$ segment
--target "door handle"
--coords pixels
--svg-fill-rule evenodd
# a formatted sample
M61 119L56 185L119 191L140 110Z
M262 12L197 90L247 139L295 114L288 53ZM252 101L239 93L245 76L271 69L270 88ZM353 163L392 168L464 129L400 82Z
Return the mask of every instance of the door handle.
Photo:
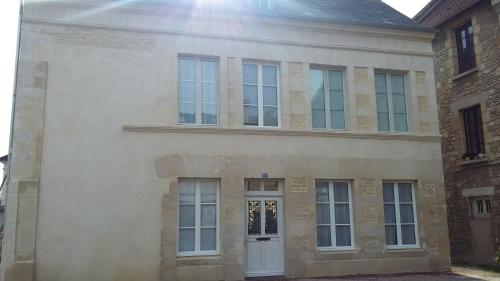
M269 237L259 237L261 238L256 238L257 241L269 241L272 239Z

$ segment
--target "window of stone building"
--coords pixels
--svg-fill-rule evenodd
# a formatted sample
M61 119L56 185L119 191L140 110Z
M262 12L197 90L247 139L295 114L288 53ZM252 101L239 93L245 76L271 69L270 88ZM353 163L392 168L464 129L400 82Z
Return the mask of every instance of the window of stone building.
M329 250L334 249L352 249L354 246L354 236L352 228L353 221L352 214L352 199L350 183L342 181L316 181L316 205L317 227L317 244L319 249Z
M243 103L244 111L244 125L267 127L279 127L279 78L278 66L273 64L243 63L243 89L244 99Z
M473 27L471 22L469 22L464 25L456 29L455 32L457 47L458 58L459 70L460 73L464 72L473 68L476 66L475 55L474 40L473 31Z
M466 156L471 159L475 158L479 155L485 153L485 144L483 130L482 118L481 113L481 109L480 105L478 105L462 110L464 126L465 137L466 147Z
M311 97L312 119L312 125L314 129L345 129L345 116L344 85L344 74L342 70L337 69L317 68L315 67L310 69L310 87Z
M182 256L199 255L210 255L217 254L219 247L219 182L216 180L180 180L178 186L178 254Z
M275 5L274 0L247 0L248 6L254 9L265 11L269 11L273 10L274 6Z
M212 125L216 125L218 121L218 61L214 59L208 59L192 57L179 57L178 70L178 80L179 116L179 124L189 124Z
M384 213L385 223L386 244L388 248L414 247L418 247L418 235L416 217L416 211L414 191L412 183L408 182L383 182Z
M489 217L491 213L491 200L487 197L472 197L471 200L473 217L479 217L477 218L484 217Z
M405 85L405 76L402 74L380 73L375 73L376 102L377 108L377 118L379 131L388 131L407 132L408 130L407 110L406 106Z

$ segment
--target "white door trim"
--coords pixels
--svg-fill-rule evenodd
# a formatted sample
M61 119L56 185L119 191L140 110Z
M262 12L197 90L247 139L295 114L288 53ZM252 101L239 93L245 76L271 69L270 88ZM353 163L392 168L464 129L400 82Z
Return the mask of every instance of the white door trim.
M285 257L284 252L284 231L283 220L284 222L283 204L282 195L274 195L268 196L261 196L249 195L245 196L245 256L246 260L245 265L245 277L253 277L276 276L284 275L284 261ZM279 269L277 270L270 270L268 271L264 270L256 271L252 270L248 270L248 242L258 238L259 236L262 237L274 239L280 239L280 253L279 258L281 259ZM248 201L261 201L261 218L265 218L265 209L264 202L268 200L277 201L278 219L278 235L259 235L251 237L248 236ZM261 233L265 231L265 219L261 219Z

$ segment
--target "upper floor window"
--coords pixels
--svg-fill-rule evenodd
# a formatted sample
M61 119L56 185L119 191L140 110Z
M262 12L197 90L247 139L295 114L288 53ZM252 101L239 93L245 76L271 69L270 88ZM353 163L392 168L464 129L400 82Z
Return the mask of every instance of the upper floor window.
M459 68L459 72L461 73L471 69L476 66L475 55L474 43L473 32L473 27L471 22L469 22L464 25L456 29L455 32L457 43L457 48Z
M405 91L405 76L401 74L377 73L375 75L376 99L378 127L379 131L389 131L408 132L407 114Z
M345 129L344 94L343 70L312 68L310 71L310 86L311 98L312 118L313 128L318 129Z
M402 247L415 247L418 245L417 234L416 219L415 217L416 211L413 186L408 182L383 182L384 213L386 240L386 244L389 248Z
M485 146L482 121L481 110L480 105L478 105L473 107L462 110L464 121L464 128L466 144L466 155L470 158L474 158L480 154L485 154Z
M267 11L271 11L274 7L274 0L248 0L248 5L253 8L258 10Z
M244 125L258 126L275 127L279 127L279 100L278 65L265 64L243 63L243 84L244 100L243 104L244 108Z
M217 125L218 109L218 61L213 59L209 59L185 57L180 57L179 60L179 115L179 124L192 124L213 125Z

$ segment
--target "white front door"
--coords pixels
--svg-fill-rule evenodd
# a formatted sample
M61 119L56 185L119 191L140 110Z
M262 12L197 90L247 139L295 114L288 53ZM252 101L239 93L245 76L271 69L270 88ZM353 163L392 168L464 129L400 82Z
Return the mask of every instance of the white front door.
M284 274L283 228L282 201L281 197L246 197L246 277L265 276L275 276Z

